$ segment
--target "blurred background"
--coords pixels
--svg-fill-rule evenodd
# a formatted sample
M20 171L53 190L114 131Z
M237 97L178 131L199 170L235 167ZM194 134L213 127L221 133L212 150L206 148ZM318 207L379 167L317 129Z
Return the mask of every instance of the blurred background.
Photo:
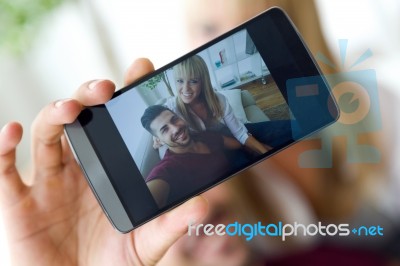
M18 154L18 160L20 168L26 168L29 157L29 127L41 107L53 100L69 97L81 83L90 79L103 78L114 80L118 87L122 87L124 71L136 57L149 57L158 68L189 51L184 28L184 0L153 1L128 1L116 0L112 2L101 0L17 0L0 0L0 127L12 120L20 121L26 130ZM396 0L342 0L338 1L316 0L325 36L329 47L339 59L343 53L339 48L338 39L348 39L348 44L343 69L347 71L358 69L375 69L379 87L383 86L400 96L400 81L397 76L400 66L400 2ZM0 265L9 265L3 226L0 219ZM353 68L352 64L369 48L374 55Z

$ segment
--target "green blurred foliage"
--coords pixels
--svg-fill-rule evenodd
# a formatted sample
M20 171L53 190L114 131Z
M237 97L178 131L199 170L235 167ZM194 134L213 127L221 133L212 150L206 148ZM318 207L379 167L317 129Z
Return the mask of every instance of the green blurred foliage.
M163 78L164 73L162 72L151 78L144 83L145 86L151 90L155 89L159 83L160 82L164 79Z
M145 82L144 85L146 87L151 90L155 89L160 82L163 81L165 86L166 86L168 93L169 91L170 96L174 96L174 94L170 84L170 82L167 75L165 71L163 71Z
M24 52L30 48L45 16L56 7L60 5L65 0L0 0L0 52L10 53L16 56L22 55Z

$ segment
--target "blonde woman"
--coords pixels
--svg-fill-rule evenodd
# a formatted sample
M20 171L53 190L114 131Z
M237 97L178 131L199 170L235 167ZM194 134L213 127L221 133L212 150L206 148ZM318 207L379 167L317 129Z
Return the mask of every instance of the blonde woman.
M215 91L212 86L208 69L206 64L201 56L196 55L187 59L174 67L174 74L177 91L177 96L167 100L166 105L185 119L189 124L193 130L198 131L210 130L211 131L218 131L225 135L233 136L242 144L257 154L262 154L266 152L270 149L291 140L290 120L269 121L256 123L242 123L235 115L226 97L222 94Z

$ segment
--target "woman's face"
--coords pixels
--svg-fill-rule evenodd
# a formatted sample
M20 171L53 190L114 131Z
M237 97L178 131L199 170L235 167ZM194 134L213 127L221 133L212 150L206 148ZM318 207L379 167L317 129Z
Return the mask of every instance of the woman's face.
M179 75L176 79L176 85L178 93L179 96L183 103L188 104L193 104L197 102L201 93L201 82L199 78L198 77L183 75Z

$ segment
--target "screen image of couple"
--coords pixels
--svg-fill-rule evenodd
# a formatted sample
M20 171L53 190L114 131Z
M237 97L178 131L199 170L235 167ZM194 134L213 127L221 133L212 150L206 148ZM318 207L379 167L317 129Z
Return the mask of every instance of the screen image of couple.
M197 54L185 59L171 68L152 77L124 94L133 94L122 99L115 98L106 105L134 160L157 204L160 208L171 205L219 181L253 163L264 154L292 141L291 125L293 118L288 105L246 30L242 30ZM142 132L142 136L138 138L138 132ZM123 117L117 114L124 111Z

